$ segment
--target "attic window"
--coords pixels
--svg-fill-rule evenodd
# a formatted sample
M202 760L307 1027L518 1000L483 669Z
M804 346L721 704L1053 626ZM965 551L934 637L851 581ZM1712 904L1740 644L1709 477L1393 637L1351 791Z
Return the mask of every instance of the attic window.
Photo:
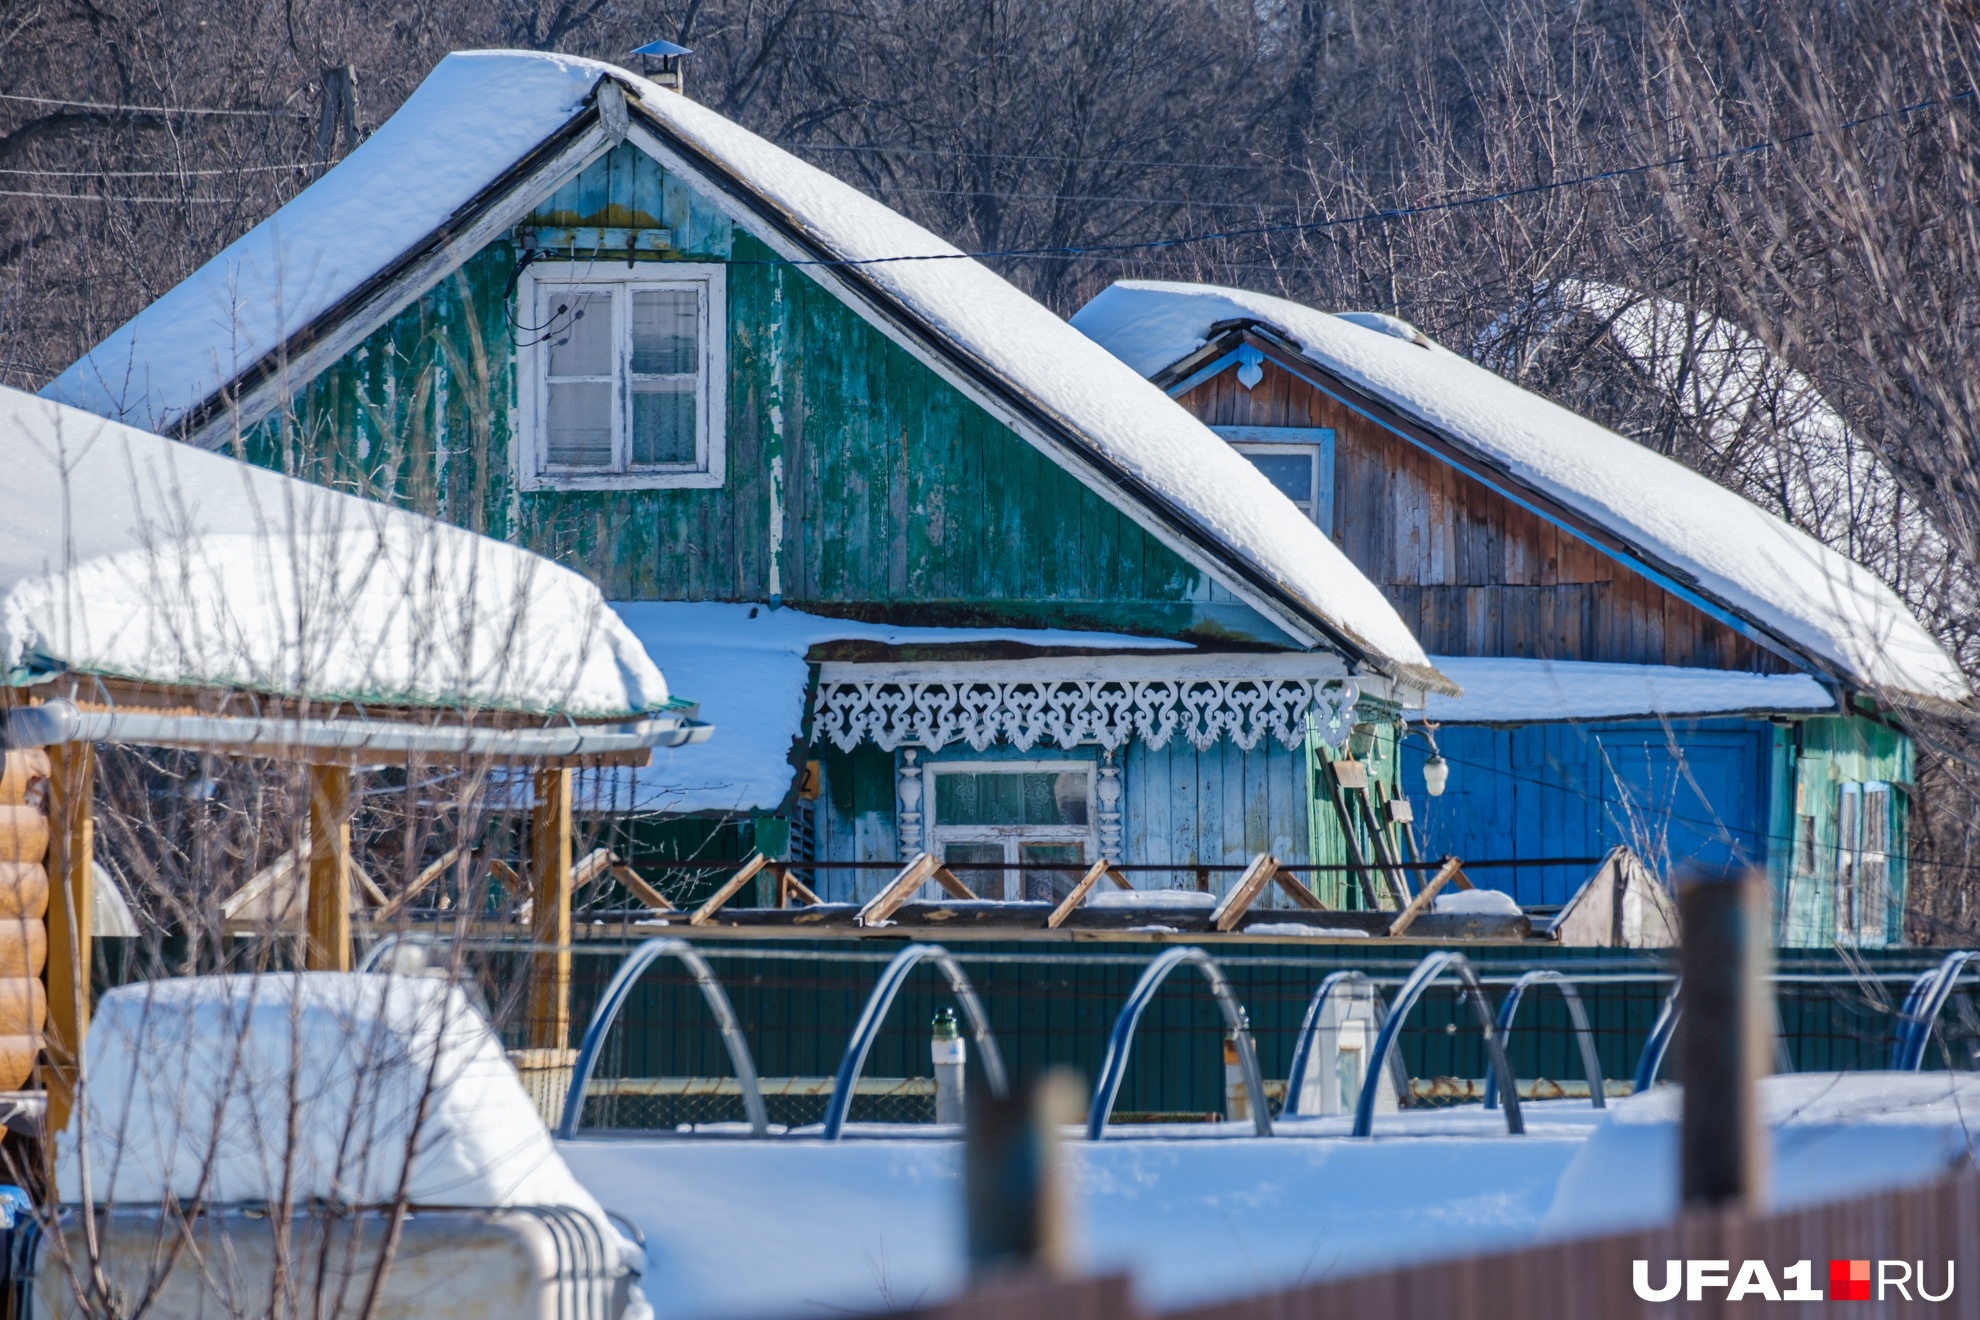
M613 263L535 263L519 279L516 315L522 427L519 457L524 489L714 488L723 484L725 461L724 266L679 263L640 266L635 273Z
M1308 517L1330 532L1333 524L1333 469L1334 431L1329 428L1307 428L1252 426L1212 426L1212 430L1232 444Z

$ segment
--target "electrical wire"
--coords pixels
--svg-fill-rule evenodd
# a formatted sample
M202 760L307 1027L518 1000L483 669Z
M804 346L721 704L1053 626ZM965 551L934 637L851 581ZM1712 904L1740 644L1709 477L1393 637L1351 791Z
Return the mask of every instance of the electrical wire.
M249 109L149 106L77 101L13 94L0 94L0 100L67 108L95 110L123 114L154 114L225 117L291 117L307 123L308 116L286 109Z
M1841 124L1700 155L1690 153L1487 194L1466 196L1414 206L1387 208L1332 219L1212 231L1163 239L1137 240L1079 246L1065 245L904 256L822 259L764 259L741 264L851 267L919 261L980 260L1013 258L1076 259L1094 254L1157 250L1217 241L1319 231L1401 219L1520 199L1560 190L1635 177L1662 169L1687 168L1772 151L1828 134L1975 98L1980 92L1968 90L1848 121Z
M49 200L124 203L232 205L242 205L242 198L190 197L185 198L164 196L155 197L121 196L97 194L60 194L30 191L16 191L0 190L0 197L27 198Z
M301 172L313 168L308 163L259 165L220 169L134 171L66 171L13 168L0 168L0 175L64 178L98 179L107 178L164 178L230 176L249 173L294 171Z

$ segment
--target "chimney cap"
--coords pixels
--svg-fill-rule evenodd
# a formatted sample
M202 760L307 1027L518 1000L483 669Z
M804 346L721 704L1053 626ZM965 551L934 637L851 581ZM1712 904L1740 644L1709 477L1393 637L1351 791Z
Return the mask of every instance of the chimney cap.
M656 57L670 57L690 55L693 51L675 43L662 39L634 49L632 54Z

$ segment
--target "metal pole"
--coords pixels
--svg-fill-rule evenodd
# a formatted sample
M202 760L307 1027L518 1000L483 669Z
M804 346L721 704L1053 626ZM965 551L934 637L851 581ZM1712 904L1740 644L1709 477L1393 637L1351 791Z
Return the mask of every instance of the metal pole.
M1757 1082L1768 1070L1772 1017L1766 974L1769 905L1764 878L1755 873L1694 870L1681 877L1677 885L1682 933L1681 1017L1676 1035L1683 1087L1680 1151L1681 1195L1686 1206L1755 1206L1764 1194L1765 1155L1757 1108Z

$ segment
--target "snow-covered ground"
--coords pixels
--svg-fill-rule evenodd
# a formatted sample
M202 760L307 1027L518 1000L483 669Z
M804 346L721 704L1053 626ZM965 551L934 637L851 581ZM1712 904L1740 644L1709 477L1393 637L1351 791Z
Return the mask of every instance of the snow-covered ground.
M1165 1308L1419 1261L1509 1248L1539 1239L1606 1232L1667 1217L1675 1207L1675 1142L1680 1089L1666 1087L1598 1110L1577 1100L1526 1103L1526 1135L1506 1136L1501 1113L1473 1106L1381 1116L1373 1141L1349 1138L1347 1117L1286 1122L1274 1139L1257 1139L1242 1125L1148 1127L1101 1143L1065 1142L1087 1266L1131 1271L1146 1303ZM573 1172L605 1205L638 1221L648 1240L647 1290L662 1320L896 1308L948 1295L963 1279L959 1142L900 1137L876 1125L839 1144L800 1139L778 1141L581 1139L559 1145ZM1930 1179L1969 1155L1969 1117L1980 1114L1980 1079L1953 1074L1790 1075L1763 1082L1763 1111L1773 1132L1772 1203L1791 1207Z

